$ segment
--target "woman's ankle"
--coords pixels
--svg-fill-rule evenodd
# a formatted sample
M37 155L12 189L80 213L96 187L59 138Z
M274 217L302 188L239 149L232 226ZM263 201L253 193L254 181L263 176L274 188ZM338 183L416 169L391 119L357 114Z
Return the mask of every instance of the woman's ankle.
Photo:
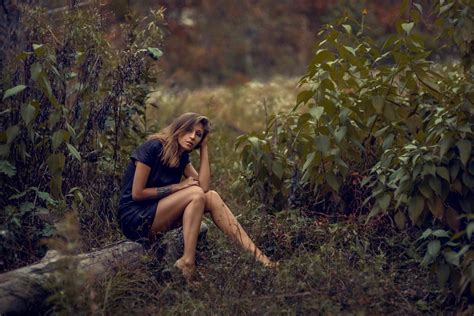
M188 267L191 267L195 266L195 259L183 256L176 261L178 264L182 264Z

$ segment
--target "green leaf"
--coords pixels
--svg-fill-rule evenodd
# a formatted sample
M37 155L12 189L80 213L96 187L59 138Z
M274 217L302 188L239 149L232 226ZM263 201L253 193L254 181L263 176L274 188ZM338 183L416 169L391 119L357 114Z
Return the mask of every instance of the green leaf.
M335 138L337 142L338 143L339 143L343 140L346 135L347 131L347 127L345 126L341 126L343 127L338 128L336 132L335 133Z
M69 133L65 130L57 130L57 131L53 133L52 140L52 146L53 150L55 150L61 145L63 141L66 141L66 143L69 139Z
M154 60L158 60L163 54L163 53L160 49L152 47L148 47L147 50L151 58L152 57Z
M419 186L418 188L421 193L426 199L430 200L433 198L433 194L427 181L423 181Z
M326 61L330 61L334 60L335 56L334 53L331 52L325 49L320 49L315 53L315 57L311 60L311 64L320 64Z
M312 163L314 159L316 153L314 152L312 152L308 154L305 162L303 166L302 171L305 172L309 167Z
M367 222L373 217L377 215L381 212L381 210L378 204L374 204L373 208L372 208L367 217L366 223Z
M45 52L45 48L44 48L43 44L34 44L32 45L35 55L37 55L39 57L43 56Z
M391 198L390 194L386 193L381 197L382 198L377 199L377 201L380 207L383 211L387 211L389 205L391 200Z
M31 66L30 70L32 79L36 81L37 81L42 71L42 67L41 64L37 63L35 63Z
M455 2L454 1L450 3L441 7L440 6L440 10L439 15L441 15L445 13L447 11L453 6Z
M470 240L473 232L474 232L474 222L471 222L467 225L466 230L466 234L468 238L468 240Z
M72 145L71 144L67 143L67 147L71 155L76 158L79 162L81 161L81 157L79 151Z
M443 167L437 167L436 170L437 174L439 175L449 183L450 181L449 172L447 168Z
M450 272L450 270L449 265L443 263L438 266L436 270L438 281L440 287L444 287L449 278Z
M34 204L30 202L25 202L20 205L20 211L21 215L23 215L30 212L34 207Z
M403 230L405 227L406 222L406 218L403 212L400 211L395 214L395 222L397 226L400 230Z
M272 172L279 178L277 179L281 179L283 178L283 174L284 172L282 164L278 161L274 161L272 165Z
M332 171L328 171L326 174L326 179L329 185L333 190L338 191L340 185L335 175Z
M448 232L447 231L442 229L438 229L438 230L433 231L431 234L436 237L441 238L448 238L450 237Z
M55 153L50 155L49 155L47 159L47 164L51 175L55 176L53 175L61 174L64 168L65 162L65 158L63 154L61 153Z
M414 26L414 22L411 22L407 23L403 23L402 26L403 30L408 34L406 35L410 35L410 34Z
M409 201L409 205L408 210L410 218L413 224L417 223L423 210L424 206L424 200L423 196L419 195L415 195L417 196L412 196Z
M5 157L9 156L10 152L10 145L6 144L1 144L0 147L0 157Z
M20 129L18 125L13 125L15 126L10 126L6 131L7 140L7 144L10 144L18 135L20 131Z
M342 46L347 50L354 56L356 56L356 49L353 48L348 46Z
M372 103L375 110L378 114L382 114L383 112L385 102L385 98L382 96L376 96L372 97Z
M418 10L422 15L423 13L422 6L421 5L417 3L413 3L413 4Z
M11 178L13 176L16 174L16 167L5 160L0 160L0 173L2 173L6 175Z
M58 203L58 201L52 198L48 192L40 191L36 189L36 193L37 197L51 205L57 205Z
M330 140L328 136L324 135L317 135L319 136L315 137L315 141L316 149L321 152L323 153L327 153L329 151L330 145Z
M451 138L449 137L442 139L440 146L440 157L443 158L446 153L447 153L451 146L452 142Z
M30 122L35 118L37 113L37 109L32 105L30 103L26 103L21 106L21 111L20 109L21 116L25 124L25 125L29 125Z
M427 249L428 249L428 253L434 258L436 258L439 253L441 246L440 241L438 240L433 240L429 242Z
M3 100L7 99L7 98L15 95L21 92L27 88L27 86L23 85L18 85L14 87L7 90L6 91L3 97Z
M432 235L432 230L429 228L425 230L419 238L419 240L423 240L427 238Z
M301 91L297 96L297 104L304 103L306 103L314 94L314 92L313 91L305 90L306 91Z
M310 109L309 112L316 120L319 120L322 115L324 112L324 108L319 106L315 106Z
M390 134L385 138L383 143L382 148L385 150L391 147L393 143L395 136L395 135L391 133L392 134Z
M342 26L349 35L352 33L352 29L351 25L343 24Z
M379 137L383 135L390 127L390 125L388 125L384 127L377 131L374 135L374 136L378 138Z
M457 267L459 267L459 256L456 252L452 251L446 251L444 254L444 256L447 262Z
M462 139L458 141L456 145L458 148L460 152L460 158L464 166L467 167L467 163L471 153L471 148L472 146L470 141L465 139Z

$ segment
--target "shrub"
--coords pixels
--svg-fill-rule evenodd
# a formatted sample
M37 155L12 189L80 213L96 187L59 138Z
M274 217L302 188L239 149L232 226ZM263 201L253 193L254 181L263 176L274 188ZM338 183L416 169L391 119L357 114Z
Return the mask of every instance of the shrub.
M363 25L346 17L326 26L319 32L320 39L306 75L299 81L305 90L298 94L297 103L293 111L276 115L263 133L242 136L236 144L242 148L242 162L252 188L263 201L272 203L276 209L291 206L301 206L312 211L362 213L367 220L385 212L394 215L397 226L402 230L406 227L406 213L412 222L422 228L430 227L422 236L422 247L427 250L423 263L432 265L443 285L449 277L458 294L462 294L469 285L474 296L474 259L472 247L474 196L474 162L472 158L474 113L473 108L473 76L471 64L464 57L462 64L438 65L429 60L431 53L425 47L425 38L414 30L421 17L422 7L417 5L409 12L410 20L397 22L397 33L392 35L381 45L364 36ZM459 27L472 25L472 8L460 2L437 4L433 8L439 17L435 24L447 28L443 35L459 31L467 36L455 37L461 55L472 56L472 32L467 34ZM303 103L308 107L298 112Z
M144 113L142 103L147 92L146 83L152 79L148 65L162 54L160 50L153 47L161 41L161 33L156 23L162 18L162 11L153 12L146 20L130 15L129 23L122 25L123 48L114 48L106 38L101 16L95 6L85 10L72 8L54 22L54 30L50 24L48 14L40 9L24 6L20 8L22 34L16 44L19 52L17 56L7 56L7 66L2 69L1 93L3 98L0 110L0 172L2 176L0 182L1 227L0 246L3 252L1 270L9 269L34 260L45 251L36 244L41 238L50 236L53 231L51 223L66 210L77 211L85 233L94 228L96 238L104 234L103 226L112 224L114 204L112 198L117 191L121 165L130 149L143 134L139 123Z

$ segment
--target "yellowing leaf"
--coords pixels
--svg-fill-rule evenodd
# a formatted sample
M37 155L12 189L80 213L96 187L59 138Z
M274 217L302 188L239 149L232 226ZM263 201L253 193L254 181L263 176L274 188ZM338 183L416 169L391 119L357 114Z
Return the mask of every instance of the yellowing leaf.
M424 206L424 200L423 196L419 195L418 195L411 197L409 201L409 205L408 209L410 220L411 218L412 223L416 224L418 221L422 213Z
M450 207L449 207L446 212L446 220L448 224L451 229L457 232L459 231L460 225L459 215L457 211Z
M433 216L434 217L438 219L442 219L444 215L444 210L445 210L443 202L439 197L435 197L437 198L433 201L428 202L429 208Z
M395 215L395 222L397 226L400 230L403 230L405 227L406 222L406 218L404 214L405 213L398 211Z

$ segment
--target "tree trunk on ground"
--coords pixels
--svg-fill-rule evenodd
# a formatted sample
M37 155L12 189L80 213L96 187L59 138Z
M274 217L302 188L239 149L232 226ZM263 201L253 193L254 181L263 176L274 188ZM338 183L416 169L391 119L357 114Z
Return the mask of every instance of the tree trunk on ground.
M104 277L118 267L131 267L138 262L137 258L144 254L146 251L141 244L135 242L123 240L92 252L70 256L61 255L56 250L48 251L45 257L38 263L1 274L0 275L0 315L10 313L21 314L29 311L35 306L41 303L48 294L44 287L51 275L56 272L62 263L67 262L77 264L77 273L85 272L94 280L98 280ZM181 252L183 240L181 230L174 230L163 237L154 248L161 252L161 256L176 258ZM205 241L208 228L203 222L199 234L199 241Z

